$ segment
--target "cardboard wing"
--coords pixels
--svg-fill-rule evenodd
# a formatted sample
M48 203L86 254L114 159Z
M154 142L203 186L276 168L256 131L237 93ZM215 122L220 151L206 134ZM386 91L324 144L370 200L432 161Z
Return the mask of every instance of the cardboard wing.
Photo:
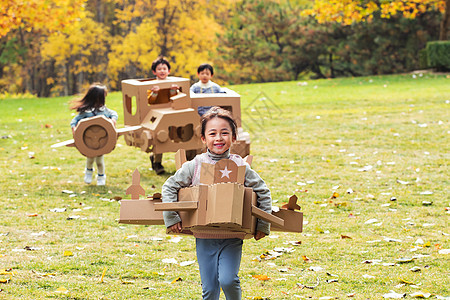
M257 219L261 219L270 222L274 231L302 232L303 213L295 210L299 208L296 195L292 196L286 208L281 208L271 214L257 208L257 195L251 188L245 187L241 184L236 182L220 182L207 185L203 184L196 186L180 189L178 195L178 202L162 203L160 194L154 194L152 199L139 200L139 196L144 194L140 182L140 173L136 170L133 174L133 183L127 190L127 194L131 194L133 200L121 200L119 223L150 225L164 225L162 211L177 211L182 221L183 233L192 234L191 230L208 228L225 232L235 231L247 233L246 238L250 238L255 232ZM226 167L230 167L229 171L238 171L236 164L228 159L217 163L218 167L212 171L219 172ZM223 178L215 178L219 181Z
M140 174L137 169L133 172L132 179L132 185L126 190L126 194L131 194L131 200L121 200L119 223L146 225L164 225L163 216L162 212L155 209L155 205L162 202L160 193L155 193L151 198L139 200L139 195L145 196L145 191L140 184Z
M161 199L142 199L140 200L122 200L121 203L120 212L119 223L129 224L148 225L164 225L164 223L162 211L155 211L155 204L161 203Z

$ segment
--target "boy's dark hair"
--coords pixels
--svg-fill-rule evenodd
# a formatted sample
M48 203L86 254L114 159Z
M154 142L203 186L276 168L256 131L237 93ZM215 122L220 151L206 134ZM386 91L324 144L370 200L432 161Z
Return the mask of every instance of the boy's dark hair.
M159 57L154 61L153 62L151 67L152 71L156 71L157 66L161 64L165 64L168 68L170 72L171 67L169 62L163 57Z
M206 69L208 69L210 71L211 75L214 75L214 71L212 66L210 64L204 63L205 64L201 64L198 68L197 73L199 73Z
M210 109L202 116L201 121L201 136L205 138L205 135L206 125L208 121L214 118L221 118L227 121L229 124L232 130L232 137L237 140L237 125L230 112L229 111L217 106L215 106Z
M89 88L84 97L79 100L74 101L70 109L76 109L77 112L83 112L87 110L96 110L100 108L105 105L105 100L107 92L107 87L98 83L93 83Z

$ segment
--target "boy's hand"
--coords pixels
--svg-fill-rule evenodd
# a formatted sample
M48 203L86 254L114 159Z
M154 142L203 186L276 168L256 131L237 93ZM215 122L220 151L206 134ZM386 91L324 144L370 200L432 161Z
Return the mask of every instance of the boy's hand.
M177 223L173 225L170 227L169 228L170 231L176 233L180 233L182 230L181 222Z
M259 240L265 237L266 235L265 233L261 231L257 231L255 234L254 238L256 239L254 240Z
M152 92L157 93L159 92L160 88L159 86L153 86L151 90Z

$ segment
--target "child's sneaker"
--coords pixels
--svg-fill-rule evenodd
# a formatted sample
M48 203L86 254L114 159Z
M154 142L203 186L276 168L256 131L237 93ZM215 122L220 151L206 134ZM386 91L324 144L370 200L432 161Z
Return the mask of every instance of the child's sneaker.
M102 174L104 175L98 175L97 178L97 186L104 186L106 183L106 175Z
M88 170L90 169L86 169L85 172L84 181L86 184L90 184L92 182L93 170L94 169Z

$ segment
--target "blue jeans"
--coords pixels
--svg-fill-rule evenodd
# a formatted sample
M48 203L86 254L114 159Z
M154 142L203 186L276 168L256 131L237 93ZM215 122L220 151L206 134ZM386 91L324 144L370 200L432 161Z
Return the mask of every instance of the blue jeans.
M220 290L221 287L227 300L241 300L241 292L240 281L238 275L242 253L243 240L239 239L202 239L196 238L196 250L202 284L202 295L203 299L219 300Z

